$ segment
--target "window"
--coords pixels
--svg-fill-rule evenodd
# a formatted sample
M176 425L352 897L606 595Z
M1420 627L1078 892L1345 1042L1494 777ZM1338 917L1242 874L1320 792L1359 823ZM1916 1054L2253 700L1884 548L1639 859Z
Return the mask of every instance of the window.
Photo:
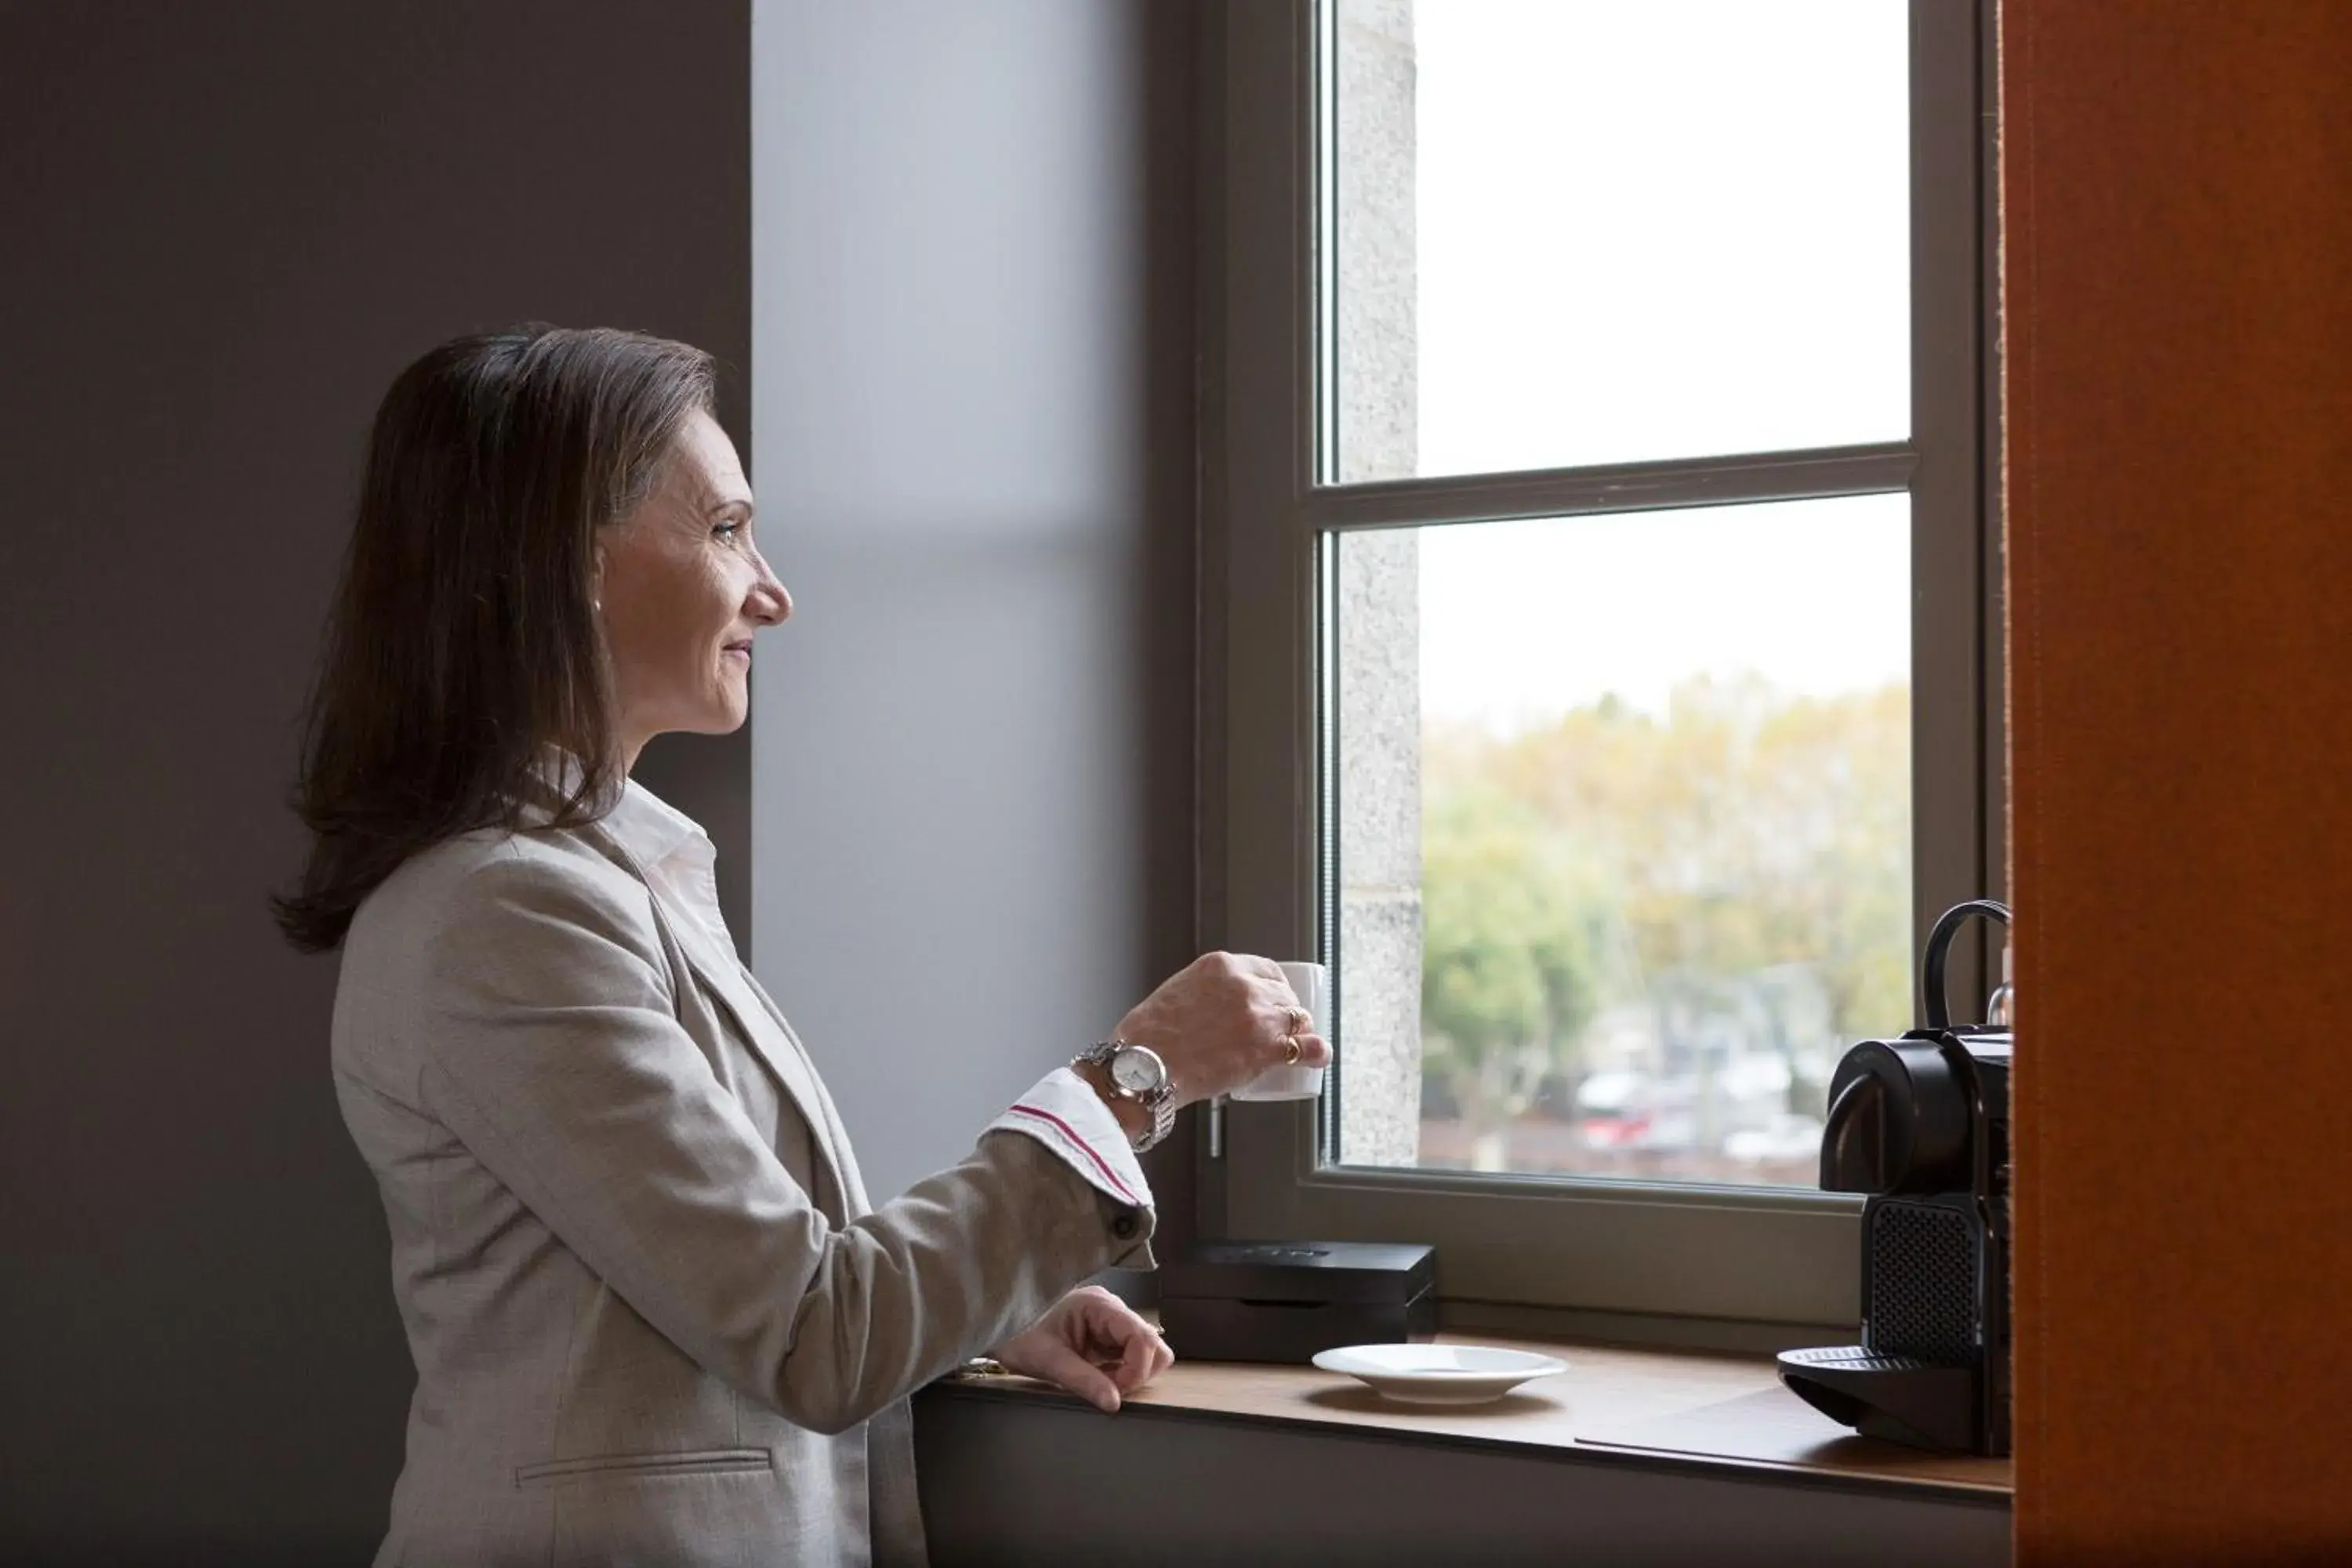
M1897 494L1423 528L1337 537L1336 648L1338 823L1339 1029L1350 1046L1337 1151L1341 1163L1812 1187L1829 1077L1845 1044L1907 1027L1910 1011L1909 505Z
M1306 0L1227 5L1211 109L1223 137L1208 450L1210 718L1223 764L1206 779L1209 917L1220 941L1334 963L1339 1066L1318 1107L1230 1107L1213 1133L1207 1208L1235 1234L1433 1240L1455 1315L1535 1310L1719 1343L1797 1342L1853 1322L1855 1201L1812 1190L1825 1079L1846 1042L1910 1026L1916 935L1944 905L1996 888L1998 770L1985 391L1984 16L1970 0Z

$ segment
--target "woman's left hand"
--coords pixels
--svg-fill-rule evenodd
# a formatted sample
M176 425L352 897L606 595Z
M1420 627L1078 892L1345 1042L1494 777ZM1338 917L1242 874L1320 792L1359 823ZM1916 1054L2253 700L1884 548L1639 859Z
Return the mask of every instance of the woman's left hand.
M1009 1371L1051 1383L1086 1399L1108 1414L1118 1411L1123 1394L1133 1392L1172 1364L1173 1355L1154 1328L1112 1292L1090 1285L1071 1290L1034 1325L990 1353Z

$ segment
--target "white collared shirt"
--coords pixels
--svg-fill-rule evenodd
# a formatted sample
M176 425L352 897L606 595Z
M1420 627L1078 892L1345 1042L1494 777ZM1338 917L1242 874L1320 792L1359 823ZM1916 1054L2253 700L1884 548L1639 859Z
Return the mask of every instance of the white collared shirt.
M603 824L644 867L653 893L676 925L704 946L704 959L721 965L742 963L718 900L715 846L699 825L631 779ZM1108 1198L1139 1208L1152 1206L1152 1198L1136 1157L1117 1118L1097 1092L1066 1067L1049 1072L985 1129L1020 1132L1045 1145ZM767 1012L756 1008L741 1020L745 1027L757 1030L773 1027ZM792 1048L782 1037L764 1043L780 1051Z

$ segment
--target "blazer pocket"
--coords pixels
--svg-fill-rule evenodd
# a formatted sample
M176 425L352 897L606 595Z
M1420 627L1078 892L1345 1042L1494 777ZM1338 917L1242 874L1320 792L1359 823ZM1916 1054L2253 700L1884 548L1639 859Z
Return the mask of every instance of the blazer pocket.
M774 1470L774 1456L771 1449L740 1447L689 1451L578 1458L520 1467L514 1471L514 1484L519 1489L590 1478L635 1479Z

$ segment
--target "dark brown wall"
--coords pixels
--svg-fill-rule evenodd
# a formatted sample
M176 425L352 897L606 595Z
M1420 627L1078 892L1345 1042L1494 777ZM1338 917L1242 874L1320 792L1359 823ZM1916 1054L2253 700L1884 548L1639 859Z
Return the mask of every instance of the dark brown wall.
M2352 1278L2352 1188L2344 1169L2352 1093L2352 963L2347 959L2352 760L2352 10L2336 0L2010 0L2003 12L2009 552L2020 1077L2016 1296L2021 1563L2352 1562L2352 1361L2344 1338Z
M0 897L0 1561L138 1557L167 1543L190 1561L362 1562L382 1528L411 1375L390 1298L381 1212L336 1115L324 1056L334 962L299 958L274 940L262 900L296 866L301 840L281 801L294 757L292 727L342 537L361 435L381 389L404 361L445 336L526 318L644 328L691 340L749 369L749 15L744 0L256 1L177 5L0 4L0 812L9 840ZM748 742L667 741L644 775L710 825L730 868L748 864ZM740 377L728 417L743 433Z

